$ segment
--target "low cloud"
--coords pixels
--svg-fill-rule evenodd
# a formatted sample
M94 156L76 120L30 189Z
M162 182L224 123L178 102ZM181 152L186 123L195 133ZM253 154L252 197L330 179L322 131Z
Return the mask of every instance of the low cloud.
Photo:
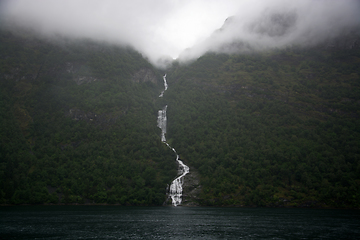
M171 0L134 0L130 1L100 0L0 0L0 19L3 24L12 27L16 26L34 31L38 36L51 37L58 35L73 38L88 38L123 45L130 45L139 51L157 66L161 66L168 61L179 56L183 60L196 58L208 51L225 52L244 51L244 49L265 49L271 47L280 47L292 44L312 44L339 35L346 29L359 25L360 2L356 0L303 0L299 1L281 0Z
M346 0L342 1L332 0L307 0L297 1L274 0L270 1L257 1L257 4L251 4L251 1L243 1L243 5L239 7L239 11L233 16L228 18L222 27L216 31L206 40L183 52L180 56L180 60L184 61L198 57L209 51L226 53L243 52L285 47L291 45L308 46L312 46L321 42L333 39L355 29L359 30L360 22L360 6L359 1Z
M139 51L153 63L159 65L163 62L177 57L186 48L195 44L197 40L209 35L214 29L219 28L226 17L235 12L237 0L226 0L222 1L212 0L134 0L130 1L125 0L15 0L0 0L0 21L14 29L24 28L33 30L38 36L54 38L59 35L72 38L90 38L96 40L105 41L116 44L132 46Z

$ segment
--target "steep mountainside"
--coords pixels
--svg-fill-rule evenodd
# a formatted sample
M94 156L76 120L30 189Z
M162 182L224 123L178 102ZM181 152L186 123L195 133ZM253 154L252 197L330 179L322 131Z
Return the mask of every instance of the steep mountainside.
M54 45L49 41L39 40L31 35L15 35L3 30L0 35L1 60L0 65L0 102L0 202L17 204L26 203L79 203L94 202L98 203L143 204L158 205L164 203L167 185L177 174L173 153L160 142L160 132L156 125L158 96L163 87L161 75L137 52L129 48L123 48L93 42L86 40L70 41L66 39L58 39Z
M353 38L349 46L347 39L342 39L310 48L291 47L281 50L270 50L260 53L252 52L228 55L208 53L187 66L175 63L168 73L168 83L172 86L168 91L168 142L177 149L186 164L199 171L202 191L197 200L200 204L209 205L295 206L340 207L359 207L360 199L360 73L360 57L359 38Z
M244 53L222 54L208 53L188 64L173 63L167 70L168 89L160 99L159 94L163 89L162 72L154 68L137 52L130 48L123 48L85 40L57 39L56 44L49 40L40 40L29 34L15 35L6 31L0 32L0 204L81 203L104 203L128 205L161 205L166 199L166 189L178 172L173 152L160 140L160 130L156 125L158 110L167 104L167 142L176 149L184 163L190 167L190 173L185 178L184 203L190 205L334 207L360 208L360 43L358 35L345 36L310 48L296 47L255 52L250 49Z

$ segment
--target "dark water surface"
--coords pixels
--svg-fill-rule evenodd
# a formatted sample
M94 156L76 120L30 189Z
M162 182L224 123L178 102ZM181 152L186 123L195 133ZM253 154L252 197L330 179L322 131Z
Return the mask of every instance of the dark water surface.
M130 207L108 206L12 206L8 207L0 207L0 239L360 239L360 210L290 209L252 208L209 208L201 207L197 208L175 207Z

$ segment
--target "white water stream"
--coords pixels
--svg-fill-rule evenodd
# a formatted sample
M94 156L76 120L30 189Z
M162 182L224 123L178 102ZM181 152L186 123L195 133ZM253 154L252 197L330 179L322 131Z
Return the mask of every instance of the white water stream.
M166 116L167 104L163 109L158 111L158 114L157 125L161 130L161 141L165 143L176 155L176 161L178 162L179 166L179 176L171 183L169 191L169 196L171 197L172 201L172 205L175 206L180 205L182 201L182 193L183 189L182 188L184 181L183 177L188 173L189 173L189 167L184 164L179 158L179 156L174 148L173 148L166 142L166 138L165 136L166 132L166 128L167 118ZM166 73L163 77L164 83L164 89L159 96L159 97L163 97L164 92L166 91L168 87L166 79Z
M163 97L164 92L167 90L168 86L166 79L166 73L163 77L164 85L164 89L159 96L159 97Z

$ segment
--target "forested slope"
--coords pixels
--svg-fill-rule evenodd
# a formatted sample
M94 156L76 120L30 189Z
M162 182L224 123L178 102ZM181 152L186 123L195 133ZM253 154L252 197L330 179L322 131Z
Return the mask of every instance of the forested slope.
M78 203L115 203L137 205L159 205L165 201L166 187L177 174L173 152L160 142L160 131L156 126L157 110L158 96L163 87L161 75L138 53L130 48L124 48L83 40L70 41L66 39L48 40L40 40L29 34L16 35L3 30L0 35L1 60L0 65L0 127L0 200L1 204Z
M360 69L360 50L358 45L353 45L349 48L335 46L322 45L310 48L290 47L286 49L231 55L208 53L190 64L184 65L175 62L168 74L169 89L167 93L168 105L168 142L177 149L185 163L199 171L201 177L202 193L198 200L202 205L288 206L347 207L358 208L360 203Z
M166 186L176 177L177 169L174 153L160 141L160 129L156 127L157 111L167 104L167 142L176 149L181 158L200 179L201 191L195 198L199 205L232 206L298 206L359 208L360 194L360 55L359 40L352 45L326 44L310 48L291 47L283 49L229 55L209 53L188 64L173 63L167 71L168 89L162 98L158 97L163 87L161 72L153 67L138 53L132 49L84 40L40 40L29 34L16 35L6 31L0 32L0 204L83 203L104 203L130 205L160 205L166 200Z

